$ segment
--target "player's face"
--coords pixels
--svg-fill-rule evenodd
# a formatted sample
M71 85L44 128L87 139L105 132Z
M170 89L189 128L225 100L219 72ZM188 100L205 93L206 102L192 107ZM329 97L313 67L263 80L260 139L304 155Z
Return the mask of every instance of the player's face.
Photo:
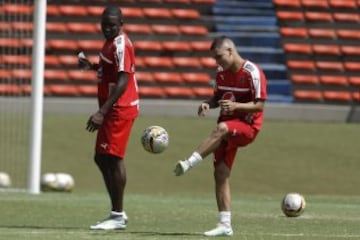
M212 51L212 57L214 58L218 65L219 65L225 70L226 70L231 67L233 60L232 53L230 48L220 47L222 48L217 48Z
M104 37L109 40L115 38L119 33L120 29L120 25L118 17L114 16L104 16L101 23L101 27Z

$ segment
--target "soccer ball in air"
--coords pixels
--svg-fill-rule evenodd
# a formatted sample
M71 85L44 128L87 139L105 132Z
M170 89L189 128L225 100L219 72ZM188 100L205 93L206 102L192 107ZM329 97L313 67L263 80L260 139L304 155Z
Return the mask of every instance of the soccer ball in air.
M74 189L75 183L73 178L70 174L64 173L46 173L42 175L41 180L41 187L42 191L53 191L66 192L70 192Z
M0 188L7 188L11 186L11 179L9 175L10 174L8 174L5 172L0 172Z
M304 198L301 194L297 193L289 193L285 195L281 203L281 208L283 213L288 217L297 217L301 215L303 213L306 206L306 203Z
M163 127L157 126L149 126L144 130L142 135L141 138L141 143L145 150L151 153L160 153L162 152L168 147L169 143L169 136L167 132Z

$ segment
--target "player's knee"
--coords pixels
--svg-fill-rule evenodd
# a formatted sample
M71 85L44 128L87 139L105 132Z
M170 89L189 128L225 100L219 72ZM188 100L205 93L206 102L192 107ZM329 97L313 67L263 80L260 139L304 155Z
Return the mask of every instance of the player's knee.
M219 123L215 129L213 133L214 137L221 138L225 138L226 135L227 137L228 129L227 125L223 123Z
M228 178L229 178L230 174L230 170L229 169L226 165L225 163L219 163L215 168L214 175L215 179L217 182L221 182Z

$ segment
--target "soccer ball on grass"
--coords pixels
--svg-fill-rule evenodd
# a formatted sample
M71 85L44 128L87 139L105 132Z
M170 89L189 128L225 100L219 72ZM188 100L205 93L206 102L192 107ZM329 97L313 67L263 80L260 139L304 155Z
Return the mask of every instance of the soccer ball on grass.
M11 179L8 173L4 172L0 172L0 188L9 188L11 185Z
M168 147L169 143L169 136L167 132L163 127L157 126L149 126L144 130L142 135L141 137L141 141L143 148L147 151L151 153L160 153L162 152Z
M53 191L66 192L70 192L74 189L75 183L73 178L70 174L64 173L46 173L42 175L41 180L41 187L42 191Z
M301 215L303 213L306 206L306 203L304 198L301 194L297 193L289 193L285 195L281 203L281 208L283 213L288 217L297 217Z

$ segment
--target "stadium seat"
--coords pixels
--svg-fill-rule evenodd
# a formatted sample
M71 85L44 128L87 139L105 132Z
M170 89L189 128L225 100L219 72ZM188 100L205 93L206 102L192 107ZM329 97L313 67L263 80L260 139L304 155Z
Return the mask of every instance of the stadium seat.
M175 25L167 25L157 24L153 24L152 26L151 24L152 31L157 34L170 35L179 35L181 33L179 27Z
M318 8L327 9L329 7L328 2L327 0L301 0L301 4L303 7L310 8Z
M352 30L339 29L335 31L337 32L336 33L338 37L338 38L351 39L355 39L360 40L360 30Z
M329 0L329 4L331 8L350 9L356 9L357 7L356 1L354 0Z
M285 43L284 46L284 50L288 53L308 54L312 54L312 50L311 45L307 44L291 43Z
M22 38L20 41L20 45L27 48L32 48L33 46L33 39L29 38Z
M334 29L325 29L311 28L307 31L309 32L309 36L313 38L323 38L336 39L336 33Z
M286 0L273 0L273 4L277 7L284 7L299 8L301 7L300 0L294 0L290 1Z
M348 79L349 84L351 85L360 87L360 76L350 76Z
M171 51L181 51L185 52L186 51L190 51L191 49L191 47L188 41L165 41L161 43L163 47L164 50Z
M14 84L6 84L0 83L0 95L21 95L22 91L20 87L18 85Z
M135 66L138 67L142 68L146 67L146 65L143 57L137 56L135 59Z
M352 97L350 92L340 91L324 91L323 94L323 99L327 101L333 101L350 102L352 99Z
M19 65L26 66L30 66L31 64L31 56L27 55L2 55L2 62L6 65L12 65L21 66Z
M147 98L162 98L166 97L165 93L162 87L151 86L151 87L144 86L140 86L139 89L139 94L142 99L142 97Z
M21 40L14 38L15 39L11 38L0 38L0 46L2 49L9 48L17 48L21 46Z
M8 14L18 15L19 16L24 15L28 15L33 13L33 7L32 5L18 4L6 3L2 3L2 10L4 11L5 15Z
M96 97L97 95L97 86L95 85L79 85L77 86L77 90L79 94L80 95L86 97Z
M163 0L163 2L168 3L177 3L186 4L190 4L191 2L191 0Z
M124 31L131 34L151 34L152 32L152 27L151 29L150 25L144 24L128 24L128 23L124 25Z
M179 26L180 31L182 34L189 35L199 35L204 36L208 34L208 29L204 26L195 26L190 25L186 26L181 25L183 26Z
M319 79L318 76L314 75L310 75L296 74L292 74L290 78L292 82L292 83L297 84L308 84L317 85L319 83Z
M192 3L199 4L213 4L217 1L215 0L191 0Z
M130 7L121 7L122 13L125 19L126 18L144 18L145 16L143 11L142 8Z
M303 38L307 38L308 36L307 30L304 28L285 27L284 27L281 27L280 30L280 34L284 37L294 37L298 38L299 37Z
M353 101L358 102L360 102L360 92L354 92L353 91L352 96Z
M102 6L87 6L87 10L88 14L94 16L98 17L101 16L102 12L104 11L104 7Z
M295 99L300 100L320 101L322 100L322 95L321 91L315 90L296 90L295 89L294 94Z
M45 65L48 66L57 67L61 64L57 56L55 55L45 55Z
M173 72L154 72L153 74L155 81L157 81L159 83L174 83L179 85L182 84L183 80L180 74L181 73Z
M78 46L77 51L82 50L86 51L89 50L93 50L100 51L102 49L104 42L101 40L78 40L77 42Z
M96 73L95 71L89 71L73 70L69 70L68 69L67 74L70 80L77 82L77 81L84 82L97 82L97 78Z
M321 55L334 55L339 56L341 55L341 51L339 46L337 45L328 45L317 44L313 45L313 50L314 54Z
M348 85L348 82L346 77L344 76L325 75L324 75L319 77L320 79L320 83L326 85L339 85L344 86Z
M58 50L78 50L78 43L76 40L62 39L50 39L46 41L46 44L49 49Z
M13 71L16 71L16 69L12 70L8 69L0 69L0 78L1 80L8 79L12 79L13 75L12 74Z
M211 57L200 57L200 61L203 67L208 68L215 68L217 67L217 63L216 63L215 59L214 59Z
M56 96L78 96L79 92L77 88L77 86L65 84L48 84L47 87L51 95Z
M155 82L153 75L151 72L147 72L137 71L136 74L136 80L140 83L151 83L151 84Z
M87 9L85 6L77 5L58 5L58 8L61 15L68 16L80 16L84 17L88 15Z
M49 32L68 33L68 29L65 23L59 22L47 22L46 25L46 31Z
M192 41L191 40L190 45L192 49L192 50L199 51L208 51L210 50L211 42L212 41Z
M340 22L351 22L358 23L360 21L360 17L359 13L334 13L334 20Z
M316 66L319 70L330 71L343 71L344 69L344 67L342 63L341 62L337 62L321 61L316 61Z
M26 80L27 81L31 81L32 77L32 73L31 69L12 69L11 72L11 76L16 79Z
M147 40L141 41L143 40L137 40L139 41L134 41L133 43L135 50L148 51L162 51L163 49L162 44L158 41L151 41Z
M296 69L299 70L299 69L315 71L316 69L315 64L314 62L309 60L309 61L290 60L289 61L288 59L287 64L288 68L292 69Z
M360 46L356 46L342 45L344 46L340 46L341 50L341 52L345 55L355 55L360 56Z
M302 12L300 11L277 11L276 14L277 18L281 20L282 21L302 21L304 20L304 16Z
M213 88L209 87L196 87L192 88L192 90L195 95L196 96L200 98L208 98L212 96L213 96L214 91Z
M168 19L172 19L173 17L172 13L171 12L168 8L143 8L143 12L145 17L150 18Z
M350 62L344 62L344 66L346 70L351 71L360 71L360 62L356 61L351 61L353 62L348 61Z
M78 64L78 57L75 55L60 55L59 54L58 59L61 65L69 67L67 66L77 66Z
M181 74L182 78L185 83L194 84L209 84L211 79L209 75L206 73L196 73L186 72L188 73L183 73Z
M174 67L174 65L171 58L169 57L156 57L148 56L143 58L144 62L145 65L149 67L165 67L170 68Z
M23 84L19 86L23 95L31 95L32 91L32 86L29 84ZM47 88L44 88L44 94L46 91L45 89Z
M202 66L200 60L196 57L175 57L172 59L175 66L180 67L185 67L200 68Z
M85 23L73 22L70 22L66 23L67 28L70 32L75 33L94 33L98 32L98 31L95 24L91 23Z
M3 32L10 31L11 29L11 22L0 21L0 31ZM0 10L1 12L1 8Z
M165 93L167 97L172 98L186 98L190 99L194 97L193 90L192 92L191 88L183 87L164 87L164 93Z
M22 33L27 32L32 32L33 28L33 23L31 22L16 21L18 22L13 22L11 23L11 27L13 31L24 32Z
M57 5L52 5L54 4L49 5L48 3L47 8L47 15L50 16L59 16L60 14L60 12Z
M59 81L67 82L69 78L66 70L50 69L45 69L44 73L44 77L46 82L48 81L52 82L51 81L61 80Z
M170 9L171 14L176 18L183 19L193 19L191 20L199 19L200 15L198 11L194 9L178 9L172 8L174 9Z
M331 13L327 12L313 12L311 12L309 11L305 12L305 18L307 21L320 22L333 22L333 18Z

